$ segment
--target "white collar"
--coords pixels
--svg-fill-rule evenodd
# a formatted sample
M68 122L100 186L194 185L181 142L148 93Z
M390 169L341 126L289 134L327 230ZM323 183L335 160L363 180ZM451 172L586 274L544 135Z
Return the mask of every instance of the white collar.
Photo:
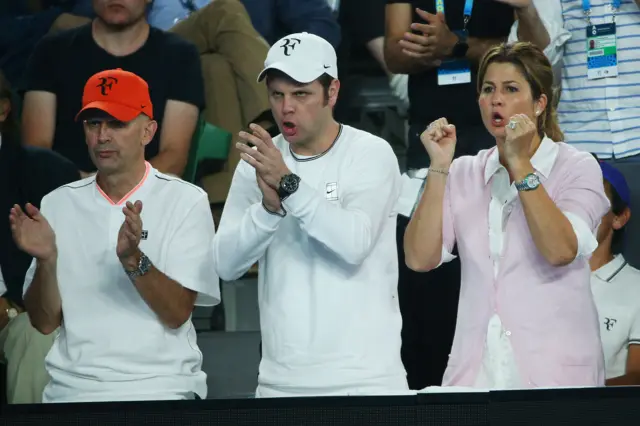
M611 261L592 272L595 275L601 280L606 282L610 282L627 264L627 263L622 254L617 254Z
M531 163L534 169L544 177L548 178L556 159L559 149L558 144L545 135L535 153L531 159ZM499 171L503 166L499 163L499 153L497 147L495 147L490 155L485 167L484 179L486 185L493 175Z

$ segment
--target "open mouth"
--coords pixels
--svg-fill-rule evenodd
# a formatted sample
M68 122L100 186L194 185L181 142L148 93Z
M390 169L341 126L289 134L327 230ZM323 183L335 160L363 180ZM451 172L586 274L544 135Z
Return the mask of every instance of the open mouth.
M294 122L288 121L284 121L282 126L282 130L285 135L288 136L292 136L296 134L297 132L297 127Z
M493 126L498 127L502 127L506 124L506 120L505 119L500 113L497 112L493 112L491 116L491 122Z

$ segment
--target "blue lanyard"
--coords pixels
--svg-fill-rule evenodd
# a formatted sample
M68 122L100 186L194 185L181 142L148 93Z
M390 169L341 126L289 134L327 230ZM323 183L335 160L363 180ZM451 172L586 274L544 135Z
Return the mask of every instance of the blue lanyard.
M463 16L464 22L464 30L466 30L466 27L471 17L473 8L474 0L465 0ZM436 12L444 14L445 12L444 8L445 4L445 0L435 0L436 8ZM619 2L622 0L614 0ZM587 1L589 0L582 0Z
M590 12L591 8L591 5L590 0L582 0L583 11L586 12ZM621 5L621 0L612 0L612 5L615 10L619 9Z
M587 20L587 24L591 27L591 16L590 18L591 10L591 5L590 0L582 0L582 7ZM616 11L620 8L621 4L621 0L612 0L613 16L613 21L615 24L615 15Z

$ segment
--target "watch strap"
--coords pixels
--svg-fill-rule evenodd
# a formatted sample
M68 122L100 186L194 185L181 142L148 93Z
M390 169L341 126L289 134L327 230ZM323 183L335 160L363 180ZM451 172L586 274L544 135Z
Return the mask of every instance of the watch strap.
M130 280L134 280L139 277L145 275L149 270L152 265L148 257L143 253L141 253L140 258L138 262L138 267L132 271L125 271Z
M515 186L518 191L530 191L536 189L540 185L540 181L537 175L533 173L529 173L529 174L519 181L515 181Z

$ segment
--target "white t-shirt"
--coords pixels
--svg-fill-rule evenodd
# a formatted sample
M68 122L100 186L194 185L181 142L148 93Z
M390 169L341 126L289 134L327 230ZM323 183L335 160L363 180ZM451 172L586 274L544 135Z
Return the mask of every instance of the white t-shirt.
M264 209L254 169L242 160L237 167L214 244L215 263L221 279L232 280L241 277L255 261L259 261L259 304L263 348L257 396L351 395L396 393L407 390L406 374L400 356L402 323L397 294L398 273L396 236L397 202L400 190L400 174L396 156L386 141L368 133L343 125L334 145L322 155L303 158L295 156L281 135L273 139L290 170L302 178L298 190L283 202L286 218L270 213Z
M156 268L185 287L198 292L196 304L208 306L217 304L220 300L219 281L213 266L212 243L215 231L207 195L199 188L177 178L160 173L147 163L147 171L140 183L116 205L108 199L96 183L94 176L58 188L43 198L40 210L55 231L58 251L58 283L62 302L63 322L58 336L44 362L52 380L44 390L43 402L54 402L175 399L191 398L194 392L202 398L206 397L206 374L201 370L202 356L196 342L196 332L190 320L177 329L171 329L162 324L128 278L116 254L118 232L124 220L122 209L126 201L142 201L143 238L139 246ZM36 266L35 260L27 273L24 293L29 288Z
M640 344L640 271L627 264L623 256L619 254L607 264L592 272L591 279L591 286L600 321L600 332L603 346L607 379L625 375L628 350L629 345Z

